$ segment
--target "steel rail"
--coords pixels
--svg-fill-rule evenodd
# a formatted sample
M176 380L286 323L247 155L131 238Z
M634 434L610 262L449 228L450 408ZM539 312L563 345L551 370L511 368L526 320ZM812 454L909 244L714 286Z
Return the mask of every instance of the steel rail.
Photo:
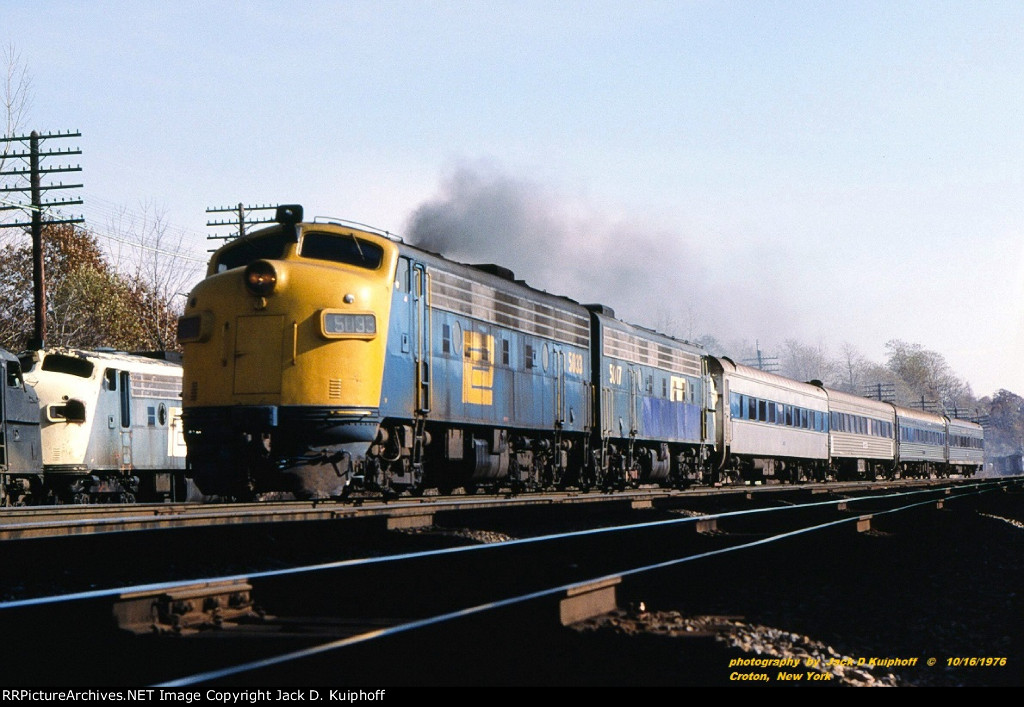
M761 546L859 521L859 517L850 517L813 525L736 545L613 572L590 578L483 603L430 617L414 620L314 646L211 671L191 675L157 684L152 687L181 687L195 685L307 658L385 637L392 636L466 617L543 598L556 596L604 582L621 580L622 578L676 566L686 563ZM873 515L895 514L931 504L933 500L922 500L895 508L877 512ZM997 490L1001 485L983 486L977 485L973 490L950 497L952 499L970 497ZM626 528L645 527L660 524L656 522Z
M443 548L372 557L357 558L310 565L199 579L151 583L126 587L118 587L0 602L0 611L29 607L118 597L127 593L139 593L169 590L198 584L257 580L309 573L475 552L569 539L679 525L694 524L702 521L732 519L762 514L777 513L837 505L837 500L823 500L799 505L781 506L733 511L571 531L508 540L504 542ZM941 494L943 499L948 500L1005 488L1010 481L977 482L957 489L969 489L968 493L946 494L947 488L918 489L879 496L865 496L842 499L847 504L863 501L876 501L882 498L898 498L926 494L932 495ZM918 505L932 503L934 499L920 501ZM881 515L890 511L874 511L872 515ZM852 517L841 522L856 521L859 517Z
M452 510L466 510L518 505L541 506L559 503L580 504L623 501L696 498L743 493L769 496L779 493L841 493L862 490L883 490L922 482L909 480L896 480L882 485L868 485L864 482L851 482L847 485L814 484L803 486L776 485L703 488L680 491L660 489L643 489L613 494L570 492L514 495L502 494L479 496L431 496L390 500L368 499L362 502L292 501L239 504L147 504L135 506L38 507L0 510L0 542L49 537L79 536L83 535L255 523L331 520L372 516L400 516L406 513ZM922 490L945 488L964 480L945 480ZM966 484L1013 481L1011 479L975 480Z

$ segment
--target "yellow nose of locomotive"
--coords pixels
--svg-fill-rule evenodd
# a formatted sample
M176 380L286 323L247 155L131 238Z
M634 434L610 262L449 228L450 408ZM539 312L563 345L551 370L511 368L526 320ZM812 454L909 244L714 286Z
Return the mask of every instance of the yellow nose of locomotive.
M233 241L213 256L207 278L194 287L178 328L184 352L183 405L191 468L200 470L196 477L223 475L222 466L243 463L248 467L238 475L252 476L254 465L276 473L320 461L336 468L330 475L338 479L338 460L345 458L340 445L371 442L377 433L392 291L398 250L388 238L331 224L286 224ZM207 492L224 493L211 482Z
M392 283L397 252L393 244L378 238L373 243L383 250L369 262L377 264L372 270L303 257L297 243L286 248L279 259L261 259L214 274L197 285L191 294L179 333L186 360L203 363L186 368L183 392L186 403L193 407L244 405L291 405L375 408L379 406ZM320 225L316 238L341 238Z

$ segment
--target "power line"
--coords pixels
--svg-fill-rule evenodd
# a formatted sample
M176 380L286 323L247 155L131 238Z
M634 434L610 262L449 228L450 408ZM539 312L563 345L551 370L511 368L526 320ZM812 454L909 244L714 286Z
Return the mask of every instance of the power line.
M183 254L161 249L138 242L122 239L90 228L89 231L100 237L134 247L179 259L206 264L209 259L188 256Z
M139 241L134 241L114 236L99 230L94 226L89 226L86 230L99 237L148 251L168 256L177 259L206 264L208 262L207 258L189 256L178 252L169 251L151 246ZM0 196L0 202L7 203L18 207L41 212L42 208L32 205L22 204L5 199Z
M895 384L891 383L882 383L878 383L868 384L863 387L863 397L875 399L882 402L894 402L896 398Z
M252 216L252 212L261 211L276 211L279 205L245 205L240 202L234 207L210 207L206 208L206 213L231 213L235 215L235 220L226 220L208 221L206 225L212 227L232 226L238 228L237 236L212 235L207 236L207 240L229 240L234 237L244 237L248 227L261 224L274 223L274 218L256 218Z
M81 154L81 149L73 148L42 151L41 144L47 140L81 137L79 131L41 134L34 130L28 135L1 137L0 143L18 142L28 146L28 151L12 152L8 149L4 149L4 161L11 158L27 162L28 167L0 170L0 177L12 177L30 180L28 186L12 186L0 185L5 193L19 193L28 194L31 200L31 208L27 209L32 217L30 222L1 223L0 228L30 227L32 236L34 315L34 333L29 348L43 348L46 335L46 295L44 265L43 220L43 208L82 204L82 199L63 199L59 202L43 200L42 194L50 190L81 188L80 184L42 183L43 175L70 172L81 172L81 165L73 167L62 165L44 167L41 163L42 159L53 157L61 158ZM46 225L84 223L83 217L58 219L47 218ZM24 209L23 205L3 207L6 211L13 208Z
M777 372L779 369L778 356L764 356L759 346L759 342L755 341L755 345L756 357L744 359L742 362L748 365L756 366L760 370L766 372Z

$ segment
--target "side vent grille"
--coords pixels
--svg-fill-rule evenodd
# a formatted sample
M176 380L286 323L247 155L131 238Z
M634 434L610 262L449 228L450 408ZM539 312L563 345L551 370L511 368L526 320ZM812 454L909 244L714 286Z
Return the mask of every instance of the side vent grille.
M329 379L329 398L335 399L336 398L341 398L342 390L341 379Z

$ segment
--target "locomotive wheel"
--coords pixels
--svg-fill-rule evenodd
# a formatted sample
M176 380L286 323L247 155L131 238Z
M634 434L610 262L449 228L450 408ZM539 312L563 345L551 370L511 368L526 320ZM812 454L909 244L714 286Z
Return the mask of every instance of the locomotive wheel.
M90 503L91 499L89 494L84 492L78 492L73 495L70 500L72 504L86 504Z

